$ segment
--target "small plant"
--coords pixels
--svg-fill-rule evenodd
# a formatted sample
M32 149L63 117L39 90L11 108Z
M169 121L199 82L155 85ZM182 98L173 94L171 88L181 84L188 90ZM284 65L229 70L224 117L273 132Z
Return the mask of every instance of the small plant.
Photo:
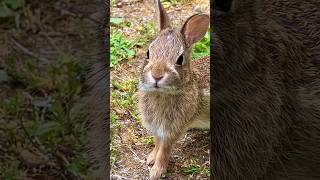
M210 171L208 167L209 166L203 165L199 165L196 161L192 160L191 161L190 163L183 166L182 168L182 172L192 176L196 174L203 174L209 177L210 175Z
M193 48L192 59L196 59L202 57L210 55L210 29L206 34L203 39L195 44Z
M66 149L70 150L70 156L66 157L69 163L64 164L64 172L72 173L79 177L85 177L89 177L89 168L83 147L85 136L85 119L86 113L83 109L82 105L76 103L79 98L82 87L81 82L81 77L84 72L85 68L78 59L71 56L63 55L54 62L44 67L39 67L31 60L18 61L17 59L11 58L5 62L5 70L11 80L18 84L24 93L19 92L4 101L0 101L0 108L1 116L10 119L19 119L19 116L23 116L23 123L29 137L38 139L48 152L52 154L52 158L56 157L56 152ZM7 167L7 171L0 169L1 173L6 172L6 176L10 178L10 172Z
M150 136L145 139L145 143L148 145L153 145L154 143L153 137L151 136Z
M165 8L170 7L172 4L172 6L176 6L177 4L180 0L161 0L162 4Z
M6 99L2 101L0 101L0 111L3 111L3 114L11 115L15 115L19 112L22 107L24 102L23 102L24 100L22 96L18 94L18 95L12 97L8 99Z
M26 2L24 1L26 0L0 0L0 18L5 18L10 17L15 15L15 14L20 12L21 8L23 8Z
M130 79L122 83L120 83L115 81L111 81L114 92L110 94L112 99L111 102L116 103L113 105L118 106L126 110L126 109L129 110L134 109L136 105L136 99L134 95L136 91L137 81L135 80Z
M118 123L118 118L119 118L117 114L116 115L114 111L111 111L111 116L110 114L111 118L111 126L116 125L117 121Z
M126 60L130 59L134 57L136 53L134 49L133 49L135 45L135 42L130 40L126 38L120 30L114 30L111 32L110 39L110 66L111 68L115 68L122 60Z
M110 158L111 164L114 165L117 161L117 154L115 150L111 147L111 151L110 155L111 153Z
M145 44L151 40L155 35L156 33L156 29L155 22L152 20L151 20L146 23L144 23L137 27L137 29L139 32L142 38L142 40L141 41L145 43Z
M7 180L12 180L21 179L26 174L23 171L19 170L18 165L19 167L19 162L17 161L13 161L8 164L9 163L0 163L0 179Z
M85 156L87 155L81 154L79 156L73 159L67 167L68 170L74 174L80 176L80 177L84 177L83 174L88 174L88 170L90 165L89 164L88 157Z
M209 167L203 167L202 172L204 174L209 177L210 177L210 171Z
M201 172L201 168L200 165L192 164L189 165L185 167L183 167L182 171L187 174L188 174L192 175L197 174Z

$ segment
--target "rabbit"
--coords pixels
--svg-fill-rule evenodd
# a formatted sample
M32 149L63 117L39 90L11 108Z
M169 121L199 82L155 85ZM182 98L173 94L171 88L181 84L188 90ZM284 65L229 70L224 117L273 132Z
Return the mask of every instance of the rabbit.
M153 165L150 171L150 179L156 179L160 178L162 173L166 172L171 150L173 145L184 132L191 128L201 128L208 129L210 125L210 97L209 93L210 65L209 57L205 57L191 62L192 45L203 38L207 31L209 26L209 16L205 14L196 14L188 18L180 30L172 28L167 14L159 0L155 0L156 10L156 16L158 31L159 31L157 36L150 45L140 78L138 92L138 105L142 120L143 125L154 137L154 148L147 158L147 165Z
M320 42L320 5L319 0L233 0L231 5L230 0L221 1L217 0L216 8L220 13L214 13L212 42L213 46L211 53L214 63L214 68L212 68L211 109L213 118L211 122L211 154L212 180L313 180L320 179Z

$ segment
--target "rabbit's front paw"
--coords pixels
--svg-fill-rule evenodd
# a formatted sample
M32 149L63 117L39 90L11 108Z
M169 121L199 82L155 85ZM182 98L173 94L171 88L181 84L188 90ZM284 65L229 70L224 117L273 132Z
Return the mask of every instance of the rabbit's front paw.
M157 152L155 148L148 156L147 159L147 165L151 166L152 165L155 163L156 156Z
M150 173L150 180L156 180L160 178L161 178L162 175L166 172L166 168L165 166L157 165L156 164L151 168Z

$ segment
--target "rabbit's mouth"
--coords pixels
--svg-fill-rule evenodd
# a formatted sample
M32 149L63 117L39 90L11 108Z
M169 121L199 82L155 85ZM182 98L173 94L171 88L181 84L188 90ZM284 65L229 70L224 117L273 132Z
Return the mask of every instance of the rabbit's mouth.
M140 91L149 92L159 92L172 93L176 93L181 91L179 90L174 86L166 85L162 85L155 83L154 84L140 83L138 87L138 88Z

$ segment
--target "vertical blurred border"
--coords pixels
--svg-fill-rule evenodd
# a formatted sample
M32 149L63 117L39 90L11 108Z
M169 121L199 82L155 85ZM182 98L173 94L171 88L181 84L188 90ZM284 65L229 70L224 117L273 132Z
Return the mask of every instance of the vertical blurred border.
M215 77L213 76L217 75L214 73L215 71L214 61L213 56L214 48L213 39L214 33L213 35L215 11L216 4L216 0L210 0L210 26L212 30L210 32L210 107L214 107L213 98L214 90L213 83L212 83ZM213 152L213 148L215 148L212 146L213 142L213 137L212 139L213 133L213 122L214 120L213 113L211 110L210 113L210 179L213 180L213 168L214 162L212 162L213 158L213 154L211 152Z
M110 4L110 0L100 0L101 5L97 11L101 12L100 15L101 22L97 30L97 40L100 44L100 51L96 62L92 65L91 70L88 76L87 82L89 87L88 106L90 112L88 118L88 123L89 123L87 135L88 139L87 143L90 156L92 161L91 160L92 167L94 171L94 175L99 179L104 180L110 179L110 164L109 131L110 123L109 118L110 110L109 105L110 100L109 81L110 81L109 74L109 66L110 62L109 51L109 37Z

